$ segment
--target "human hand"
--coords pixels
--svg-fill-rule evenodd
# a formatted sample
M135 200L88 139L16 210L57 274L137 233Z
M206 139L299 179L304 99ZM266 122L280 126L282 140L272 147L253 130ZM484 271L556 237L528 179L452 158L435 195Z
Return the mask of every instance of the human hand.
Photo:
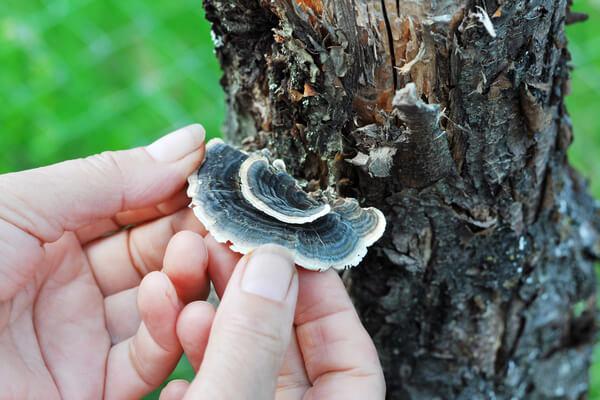
M369 399L376 400L385 398L385 384L382 370L373 342L362 325L339 277L335 271L316 272L294 267L290 252L281 247L266 245L243 257L231 252L226 245L216 243L210 235L204 241L210 255L208 272L218 294L222 300L216 312L208 303L200 301L190 303L181 312L177 325L177 335L197 375L191 384L181 380L172 381L162 391L160 400L201 399ZM203 239L195 238L200 246Z
M38 169L0 176L0 360L0 385L3 398L82 399L86 398L137 399L161 384L175 366L181 355L181 347L175 333L176 320L185 302L205 297L208 290L206 247L196 247L200 235L190 232L180 233L170 240L177 231L189 230L204 234L203 227L186 207L188 200L183 189L188 175L197 167L204 154L204 130L198 125L192 125L164 137L148 147L102 154ZM138 225L134 228L123 230L123 226ZM119 232L105 237L108 232Z

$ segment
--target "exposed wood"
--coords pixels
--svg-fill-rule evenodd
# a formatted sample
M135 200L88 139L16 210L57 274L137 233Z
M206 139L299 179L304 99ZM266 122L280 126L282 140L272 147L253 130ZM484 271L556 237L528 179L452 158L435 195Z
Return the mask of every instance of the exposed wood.
M248 148L269 146L295 176L305 180L308 190L328 187L384 210L390 228L359 267L345 274L353 299L377 345L386 373L389 398L532 399L579 399L587 392L587 374L594 340L596 291L593 263L600 255L600 215L581 178L568 166L565 152L572 139L571 126L563 102L569 74L564 24L575 18L566 0L412 1L366 0L204 0L214 34L228 102L227 136Z

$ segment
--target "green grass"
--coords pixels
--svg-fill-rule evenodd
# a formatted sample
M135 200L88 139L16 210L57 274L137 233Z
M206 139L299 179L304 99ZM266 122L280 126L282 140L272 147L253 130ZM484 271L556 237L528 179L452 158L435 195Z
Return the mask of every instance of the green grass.
M0 146L0 173L30 168L108 150L128 148L148 143L165 133L189 123L200 122L207 128L209 136L219 136L224 117L224 97L218 82L220 71L214 55L209 29L198 0L182 0L175 2L153 2L138 0L1 0L0 5ZM574 127L575 140L569 151L569 159L590 181L593 194L600 199L600 62L600 0L575 0L575 10L589 12L591 21L567 28L573 63L572 95L566 100ZM600 351L597 351L591 374L590 399L600 399ZM183 358L172 377L189 379L194 375L187 361ZM159 398L157 391L146 398Z

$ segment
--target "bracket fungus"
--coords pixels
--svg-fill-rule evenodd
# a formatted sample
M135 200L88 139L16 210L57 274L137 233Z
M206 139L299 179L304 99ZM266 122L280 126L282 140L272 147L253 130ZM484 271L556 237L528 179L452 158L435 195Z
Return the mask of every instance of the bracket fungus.
M296 264L311 270L341 269L357 265L365 255L368 247L382 236L386 224L384 215L376 208L361 208L354 198L336 198L331 194L310 194L303 191L292 177L279 165L273 166L266 157L254 154L250 155L238 150L219 139L213 139L207 143L204 162L189 178L188 196L192 198L191 206L195 214L217 241L222 243L231 242L231 250L245 254L265 243L274 243L292 249Z

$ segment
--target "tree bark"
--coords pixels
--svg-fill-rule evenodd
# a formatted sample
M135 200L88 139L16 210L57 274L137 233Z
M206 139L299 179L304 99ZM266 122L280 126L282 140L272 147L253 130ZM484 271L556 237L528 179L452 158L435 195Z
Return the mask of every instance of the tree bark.
M360 315L377 346L384 367L390 399L584 399L595 333L596 295L594 260L600 256L600 213L581 178L567 163L566 150L573 137L563 98L568 90L568 59L564 26L570 16L567 0L428 0L203 0L207 17L212 23L217 55L224 71L222 83L227 95L226 137L247 149L267 147L286 162L289 171L311 190L333 186L340 195L358 198L363 204L380 208L385 213L389 228L360 266L343 274Z

